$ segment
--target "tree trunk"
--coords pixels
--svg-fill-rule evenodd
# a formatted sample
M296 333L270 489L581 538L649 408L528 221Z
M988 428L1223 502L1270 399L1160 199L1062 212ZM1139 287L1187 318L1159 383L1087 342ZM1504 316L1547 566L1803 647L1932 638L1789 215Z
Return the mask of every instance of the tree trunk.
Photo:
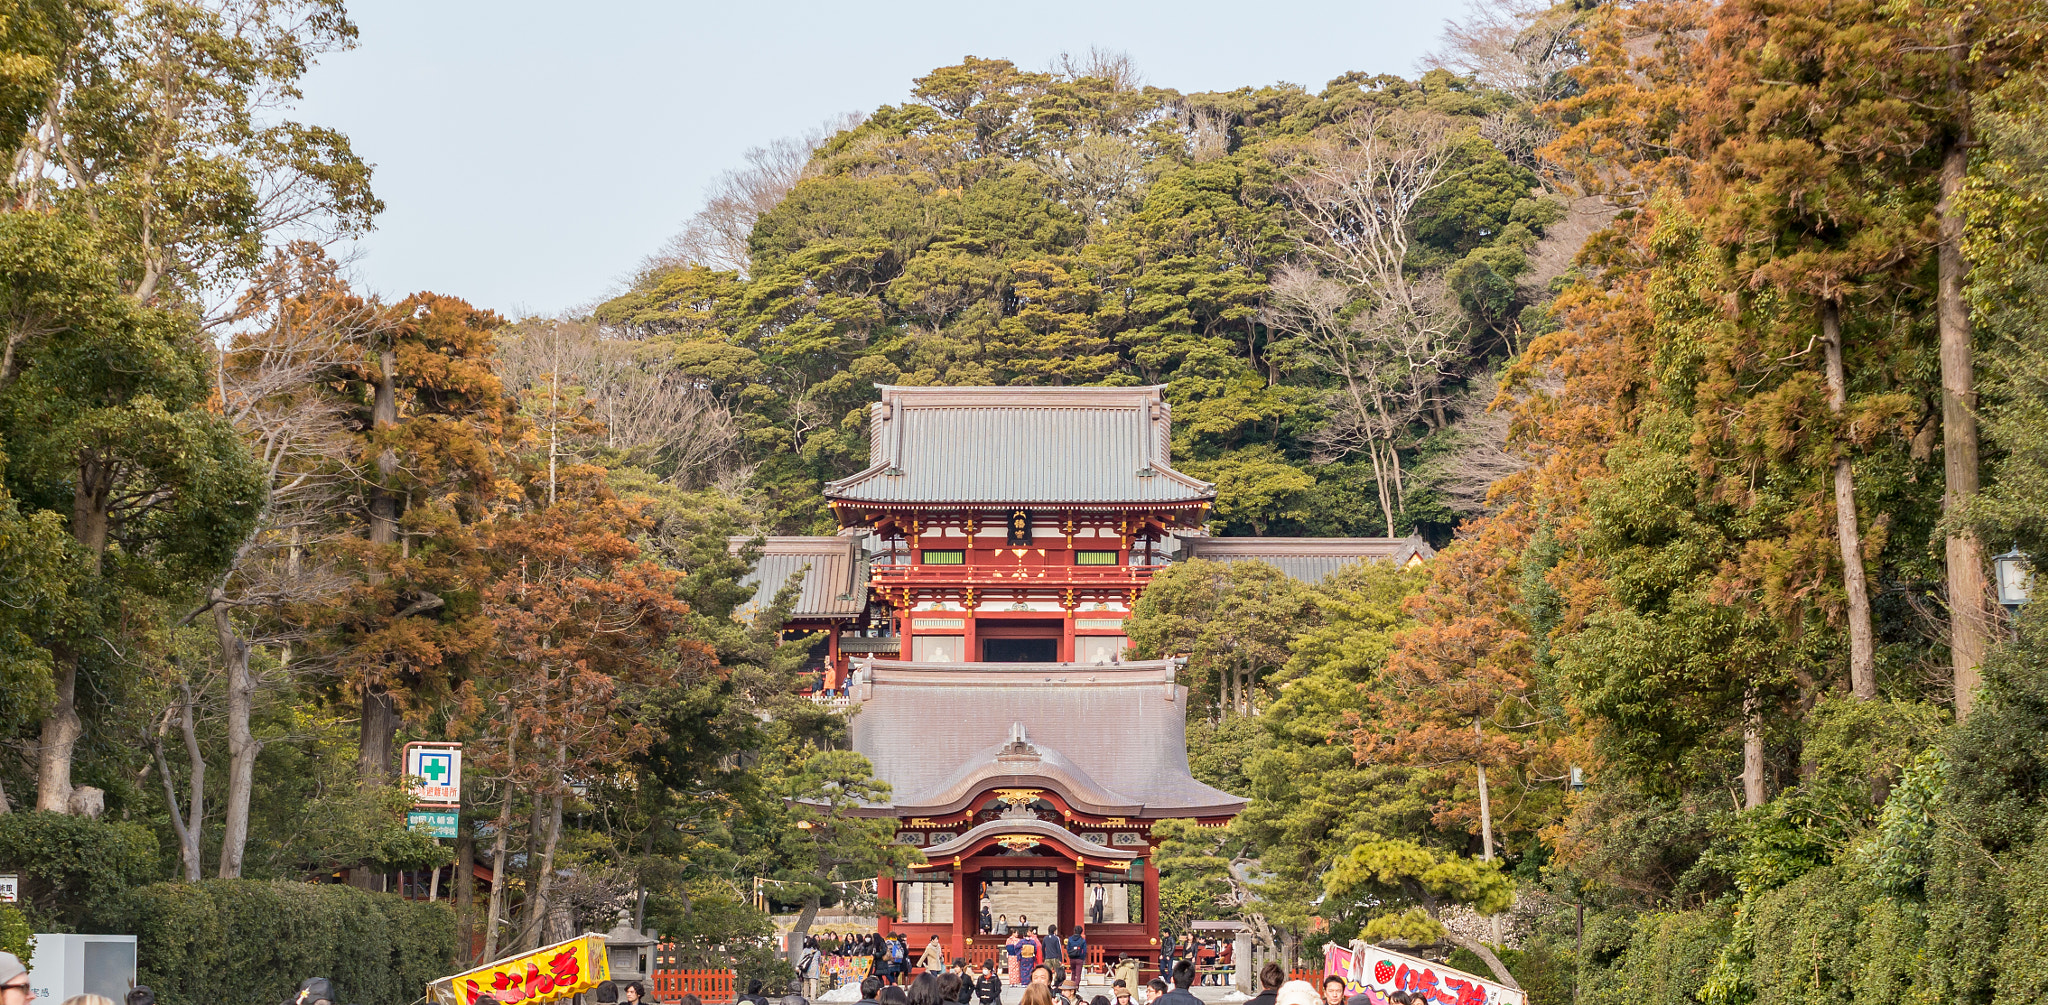
M531 896L532 907L528 914L532 932L531 948L546 944L547 927L553 883L553 864L561 833L564 807L563 783L560 781L566 758L566 745L558 745L555 778L555 792L547 803L546 835Z
M1492 951L1484 944L1478 941L1451 931L1446 927L1446 937L1455 943L1472 952L1486 964L1498 982L1520 991L1520 985Z
M376 462L378 477L370 492L370 539L372 544L387 545L397 541L397 498L389 483L399 467L396 451L387 446L379 454ZM380 353L380 369L373 402L373 430L384 433L397 425L395 397L396 360L395 352L387 350Z
M72 793L71 772L76 743L82 734L82 725L77 714L76 692L78 653L67 644L51 646L56 666L54 681L55 703L42 722L38 754L37 810L69 814ZM98 575L109 534L113 472L90 451L84 451L79 458L71 532L87 553L91 572Z
M458 923L459 960L472 960L472 948L475 944L474 887L475 842L472 825L466 821L461 824L456 841L455 873L452 878L454 889L453 893Z
M192 721L194 710L189 686L181 684L182 699L178 708L183 733L192 765L190 814L181 807L176 792L173 777L163 750L162 734L168 723L168 714L159 723L152 746L159 773L165 790L167 807L178 843L181 863L187 883L198 883L201 878L200 855L199 850L203 811L205 763L200 757Z
M43 720L38 751L38 773L37 810L68 814L72 787L70 779L74 747L83 730L76 707L77 654L67 645L52 646L55 657L55 702L50 713Z
M1956 202L1965 180L1966 147L1960 138L1950 143L1941 166L1941 198L1937 207L1941 239L1938 250L1937 304L1942 382L1943 461L1945 485L1942 507L1946 516L1954 520L1979 491L1979 451L1971 326L1963 285L1969 268L1961 247L1965 220ZM1980 678L1978 668L1987 650L1994 622L1990 608L1982 543L1966 529L1956 528L1944 539L1951 621L1951 651L1957 719L1968 716Z
M1833 476L1838 544L1844 567L1844 583L1847 596L1851 690L1857 698L1870 701L1877 696L1872 625L1855 498L1853 475L1846 445L1837 444L1841 453L1835 463ZM1820 320L1825 348L1830 411L1839 418L1846 408L1846 382L1838 300L1824 298L1820 307Z
M213 610L218 641L227 671L228 736L231 759L224 828L218 875L222 879L239 879L241 875L247 838L254 765L263 745L254 739L251 728L254 682L249 670L249 646L235 631L226 604L216 604Z
M802 945L820 909L821 897L814 893L806 896L803 906L792 930L793 936L789 941L789 947L786 954L789 963L798 970L799 979L803 976L801 961Z
M499 918L502 912L507 881L507 837L510 827L516 790L513 781L516 765L516 741L518 730L515 722L507 736L507 767L504 784L505 792L493 840L492 869L493 875L485 922L485 941L482 962L488 963L497 960Z
M1475 762L1480 812L1482 844L1482 861L1492 862L1494 857L1490 804L1490 792L1482 755L1475 755ZM1497 945L1503 942L1499 915L1488 915L1488 922L1492 940ZM1483 733L1479 718L1475 716L1473 723L1474 735L1483 743Z
M1753 809L1763 806L1766 800L1764 773L1764 751L1761 727L1760 703L1752 691L1745 699L1744 706L1743 763L1744 809Z
M392 777L393 747L399 719L394 697L383 686L372 683L364 686L359 745L359 776L365 783L380 783Z

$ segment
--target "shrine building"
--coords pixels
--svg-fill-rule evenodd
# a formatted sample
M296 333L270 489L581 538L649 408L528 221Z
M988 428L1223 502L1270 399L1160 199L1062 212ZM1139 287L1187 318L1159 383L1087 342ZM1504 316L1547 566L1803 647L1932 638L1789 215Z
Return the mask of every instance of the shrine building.
M1161 386L1097 388L884 387L870 414L870 467L824 488L842 531L834 537L768 537L754 572L754 610L766 609L786 583L799 587L786 631L825 635L813 659L826 694L853 706L852 742L891 787L890 802L860 812L897 819L899 839L923 850L927 862L877 883L900 911L882 930L905 932L914 950L937 936L949 954L980 962L1000 952L1002 937L980 934L981 907L1042 932L1054 924L1063 936L1082 923L1095 956L1158 959L1160 930L1153 824L1174 817L1224 826L1246 802L1193 778L1186 754L1187 693L1179 660L1126 661L1124 619L1156 571L1178 559L1260 560L1308 582L1360 561L1424 562L1434 554L1422 539L1208 538L1204 529L1216 488L1170 466L1170 411Z

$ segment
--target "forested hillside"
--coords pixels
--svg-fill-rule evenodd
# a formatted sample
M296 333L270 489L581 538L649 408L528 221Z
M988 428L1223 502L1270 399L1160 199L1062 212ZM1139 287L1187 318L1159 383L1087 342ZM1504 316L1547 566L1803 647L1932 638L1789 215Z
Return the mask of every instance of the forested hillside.
M2048 979L2048 630L2028 607L1993 603L1992 556L2048 550L2048 104L2040 2L1757 0L1481 4L1452 25L1427 70L1184 94L1101 52L1042 70L975 56L907 81L904 99L750 153L670 244L586 311L510 319L451 290L380 297L356 288L330 248L381 212L370 169L338 131L289 118L307 67L357 38L339 0L88 5L29 0L0 19L0 120L11 164L0 219L0 870L24 876L21 908L0 908L0 946L37 929L137 929L202 962L276 943L289 910L417 948L405 960L334 963L387 975L452 968L467 936L499 956L630 914L680 941L686 958L777 979L768 912L878 907L857 883L918 855L848 805L878 792L839 711L801 695L812 637L784 637L789 602L737 618L751 556L728 537L833 530L820 486L863 467L875 384L1167 384L1177 467L1217 483L1216 535L1427 535L1441 551L1424 569L1362 568L1306 584L1257 563L1182 562L1160 572L1128 623L1140 655L1187 654L1194 773L1251 801L1229 828L1167 825L1165 922L1236 916L1281 953L1364 936L1520 982L1535 1003L2038 1002ZM394 751L411 739L464 742L468 788L455 839L408 830ZM299 959L144 970L165 1003L286 998ZM419 886L428 869L450 864L453 890Z
M1175 465L1219 484L1214 531L1221 534L1404 535L1419 529L1445 540L1457 521L1481 510L1486 483L1510 466L1499 450L1503 424L1484 418L1495 370L1547 325L1541 308L1571 249L1544 236L1568 211L1537 171L1533 143L1545 133L1527 100L1439 69L1414 80L1354 72L1313 91L1288 84L1193 95L1139 84L1128 64L1103 58L1057 72L1028 72L1003 59L974 59L918 77L905 104L883 107L819 142L810 159L781 177L788 193L753 219L742 250L659 262L593 316L610 330L644 344L732 409L742 456L780 531L830 530L818 485L864 466L873 384L1166 384L1175 412Z

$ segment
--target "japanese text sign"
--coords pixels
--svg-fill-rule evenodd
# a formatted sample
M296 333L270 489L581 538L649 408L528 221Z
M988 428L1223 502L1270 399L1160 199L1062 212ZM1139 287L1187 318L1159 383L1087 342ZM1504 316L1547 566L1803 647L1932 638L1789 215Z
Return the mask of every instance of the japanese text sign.
M563 999L592 988L610 978L604 936L588 934L488 966L435 981L426 989L435 1005L488 1005L493 1002L538 1004Z
M405 764L404 773L413 786L416 802L426 804L459 805L461 801L461 749L455 745L441 745L431 746L408 744L404 752Z
M1375 1005L1387 1005L1396 990L1422 995L1431 1005L1524 1005L1525 997L1520 991L1445 966L1355 941L1350 948L1325 945L1326 974L1344 978L1348 995L1364 995Z
M459 812L425 811L414 810L408 813L407 824L409 830L423 830L437 838L454 838L458 836Z

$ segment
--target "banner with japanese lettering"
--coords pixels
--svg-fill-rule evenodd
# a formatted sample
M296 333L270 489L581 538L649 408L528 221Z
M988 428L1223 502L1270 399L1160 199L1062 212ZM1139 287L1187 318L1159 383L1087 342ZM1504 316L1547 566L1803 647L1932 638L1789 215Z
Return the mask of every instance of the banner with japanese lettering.
M1434 1005L1525 1005L1523 992L1438 964L1356 941L1348 948L1325 944L1325 974L1344 978L1348 995L1364 994L1373 1005L1389 1005L1393 991L1420 993Z
M603 935L589 934L431 983L427 990L435 1005L488 1005L493 1002L538 1004L568 997L590 989L610 978Z

